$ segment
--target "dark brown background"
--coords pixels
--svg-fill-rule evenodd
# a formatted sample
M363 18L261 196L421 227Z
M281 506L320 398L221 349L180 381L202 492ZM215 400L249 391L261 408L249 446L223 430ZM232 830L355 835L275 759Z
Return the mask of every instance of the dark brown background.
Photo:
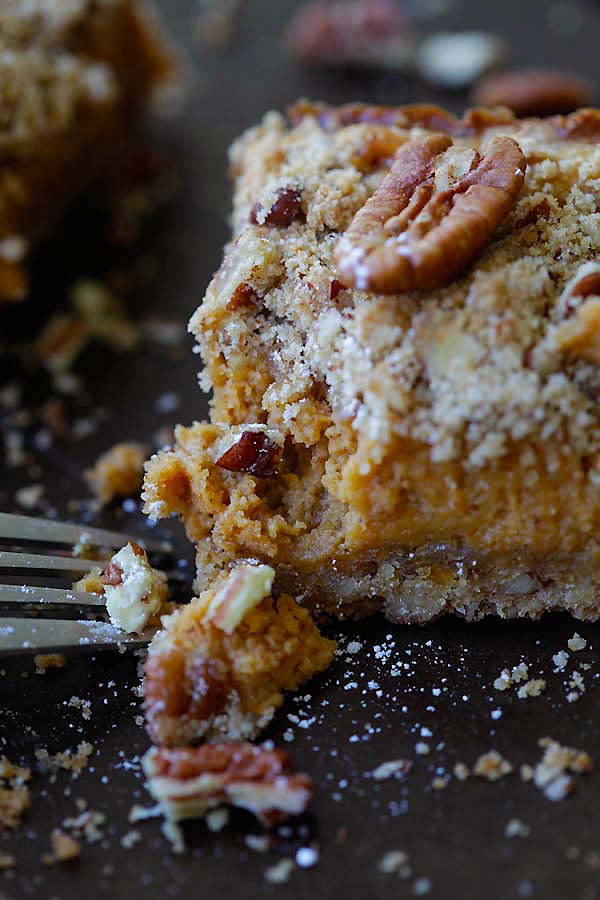
M1 898L204 897L249 898L263 895L373 898L414 897L421 877L430 880L429 896L446 900L508 900L531 897L547 900L592 900L600 895L600 775L579 780L577 794L556 805L514 775L494 784L451 780L445 792L431 790L432 777L495 746L517 766L539 760L538 739L547 734L599 756L597 626L576 626L593 647L570 660L591 662L585 695L573 705L565 702L564 676L552 673L551 657L575 630L572 620L555 616L537 624L491 621L471 626L446 619L426 628L394 628L379 620L335 630L363 640L363 652L347 661L343 655L326 675L316 680L281 710L266 736L281 744L290 713L317 718L308 728L291 726L296 739L288 745L297 764L313 776L318 787L314 811L300 823L274 833L272 851L263 856L244 846L244 835L260 831L247 815L235 814L225 831L215 836L199 824L187 828L190 851L183 859L172 855L156 821L129 826L126 817L133 802L148 803L138 762L148 742L134 718L139 712L135 659L111 653L71 658L65 670L35 677L30 660L3 661L0 682L0 753L30 763L36 746L56 752L87 738L97 749L84 776L74 783L63 773L54 784L38 775L33 782L33 804L20 831L0 840L0 849L17 855L18 869L0 877ZM189 97L182 116L154 128L154 139L180 172L181 190L149 226L140 252L158 262L158 276L130 301L134 317L151 314L187 320L220 260L230 196L226 178L226 150L233 137L271 108L280 108L301 95L335 101L358 99L389 103L437 99L459 111L465 102L461 95L438 96L418 80L395 74L306 72L291 63L281 50L280 33L294 3L247 0L235 41L229 50L208 53L193 40L194 1L165 0L160 4L176 38L189 52ZM42 480L51 506L61 515L73 514L68 501L87 498L80 470L118 438L148 439L162 425L204 417L207 403L195 385L197 363L190 345L176 362L151 349L122 357L101 346L91 347L76 366L88 386L93 409L103 408L107 419L89 439L60 441L38 459L39 469L0 472L0 508L14 510L13 493L20 484ZM599 75L599 15L592 7L560 3L469 0L452 4L447 14L432 20L431 27L486 27L506 35L516 61L569 65L594 78ZM61 300L74 276L100 276L112 262L95 207L89 205L75 215L63 234L39 255L35 288L36 299L3 323L13 342ZM108 815L105 840L85 848L81 860L69 868L45 869L38 863L50 830L74 812L77 796ZM538 699L523 700L493 691L492 682L503 667L523 660L548 679L548 691ZM265 867L313 841L320 842L321 859L316 869L295 871L288 884L276 888L263 881ZM13 356L6 352L0 363L0 384L19 376L32 403L46 396L45 378L21 370ZM364 774L387 759L414 758L414 770L407 778L376 784ZM408 852L413 873L407 880L377 872L377 861L391 848ZM374 659L372 648L393 632L393 662L409 663L398 677ZM116 507L102 516L104 524L142 530L141 518ZM155 412L156 398L167 389L178 393L181 408L165 416ZM506 839L503 829L516 816L531 828L530 837ZM64 704L73 695L93 701L91 722ZM143 842L127 852L119 841L131 827L140 828ZM191 556L175 524L160 531L174 536L183 557ZM581 23L572 34L555 28L566 10L567 23ZM414 755L419 739L431 744L430 756ZM420 738L421 727L431 730L433 737ZM492 709L502 709L500 720L490 718ZM378 681L381 695L367 684Z

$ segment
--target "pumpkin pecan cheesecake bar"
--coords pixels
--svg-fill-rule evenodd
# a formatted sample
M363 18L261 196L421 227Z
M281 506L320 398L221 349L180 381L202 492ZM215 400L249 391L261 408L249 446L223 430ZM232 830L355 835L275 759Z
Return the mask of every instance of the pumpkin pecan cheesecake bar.
M154 90L174 77L173 59L152 12L139 0L5 0L0 6L0 151L2 162L0 177L0 303L21 299L27 291L26 256L31 243L47 232L77 193L113 161L134 120Z
M155 517L179 514L197 548L198 586L242 560L266 563L277 569L276 586L317 609L345 617L382 609L392 621L423 622L449 610L471 619L493 612L506 616L536 616L546 610L569 610L580 618L597 618L600 611L600 553L597 536L600 513L600 182L600 113L593 110L542 120L517 120L507 110L470 110L460 120L433 106L386 108L352 105L335 108L302 102L284 116L272 113L234 145L231 156L234 184L233 237L223 261L191 323L205 366L200 383L212 392L211 421L177 429L175 448L158 454L148 463L145 486L146 512Z

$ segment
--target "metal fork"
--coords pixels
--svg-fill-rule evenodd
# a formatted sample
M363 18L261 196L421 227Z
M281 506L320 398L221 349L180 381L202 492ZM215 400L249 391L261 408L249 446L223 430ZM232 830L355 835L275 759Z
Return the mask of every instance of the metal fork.
M31 618L45 611L67 609L92 616L105 613L105 600L102 595L40 585L0 583L0 655L54 651L61 649L96 649L145 644L152 638L156 629L149 629L138 635L126 634L105 620L91 619ZM98 566L103 567L115 550L132 540L150 552L169 553L172 549L170 544L101 529L0 512L0 578L16 578L27 572L27 578L80 576ZM72 555L73 547L82 542L93 548L99 558L92 560ZM28 552L27 548L40 549L40 544L61 549L44 553ZM2 611L18 612L18 617L4 617Z

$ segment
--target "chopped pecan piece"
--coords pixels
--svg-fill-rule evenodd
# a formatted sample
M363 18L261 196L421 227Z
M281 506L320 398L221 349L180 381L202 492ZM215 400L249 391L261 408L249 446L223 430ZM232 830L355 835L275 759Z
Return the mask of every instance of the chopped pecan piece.
M209 607L207 614L215 625L230 634L239 624L247 613L270 594L275 574L274 568L264 565L240 565L233 570L224 585L215 595Z
M250 219L251 224L265 225L271 227L286 228L290 226L294 220L303 217L302 200L301 193L296 189L289 187L278 190L275 201L265 214L262 204L258 202L251 208Z
M257 296L252 286L242 281L234 290L228 303L228 308L234 310L243 307L247 307L252 305L257 300Z
M148 779L149 791L159 804L166 818L173 821L202 816L210 809L220 804L226 803L251 811L265 827L269 827L289 817L301 814L308 808L313 796L313 784L308 775L293 772L289 756L284 752L246 743L222 743L193 748L186 747L177 749L153 748L144 756L143 767Z
M436 191L436 166L445 173L443 181L447 184L447 168L443 155L453 144L446 135L435 134L409 142L399 150L392 168L377 190L355 217L336 248L335 257L340 280L355 288L383 293L399 293L412 290L427 290L447 284L461 272L489 242L497 227L513 207L524 181L526 162L519 145L510 137L495 137L487 144L484 157L474 154L471 161L472 168L448 187Z
M554 69L516 68L499 73L491 74L481 81L473 93L474 102L487 107L505 106L514 111L519 117L532 116L546 116L555 114L568 113L591 103L593 99L593 90L590 82L573 73Z
M258 477L275 477L278 473L278 467L282 454L282 447L270 438L262 431L244 431L239 439L216 460L216 465L229 471L248 473Z

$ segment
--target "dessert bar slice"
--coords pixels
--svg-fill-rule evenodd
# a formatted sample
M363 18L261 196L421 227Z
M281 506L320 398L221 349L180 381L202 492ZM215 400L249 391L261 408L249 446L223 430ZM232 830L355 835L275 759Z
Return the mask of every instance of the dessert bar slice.
M27 275L24 263L30 243L46 233L71 199L113 159L150 92L173 75L172 59L152 14L140 0L83 0L75 3L64 0L6 0L0 6L0 262L0 302L22 299L27 290Z
M277 588L298 595L315 608L346 617L380 609L393 621L423 622L449 610L471 619L493 612L506 616L536 616L545 610L565 609L584 619L599 617L600 423L600 113L593 110L542 120L517 120L506 110L470 110L460 120L435 107L384 108L354 105L335 108L303 102L284 116L272 113L233 146L234 232L221 266L191 322L205 366L200 382L212 391L211 422L178 428L175 446L149 461L145 486L146 511L155 517L179 514L197 548L198 586L240 560L249 559L275 566Z

